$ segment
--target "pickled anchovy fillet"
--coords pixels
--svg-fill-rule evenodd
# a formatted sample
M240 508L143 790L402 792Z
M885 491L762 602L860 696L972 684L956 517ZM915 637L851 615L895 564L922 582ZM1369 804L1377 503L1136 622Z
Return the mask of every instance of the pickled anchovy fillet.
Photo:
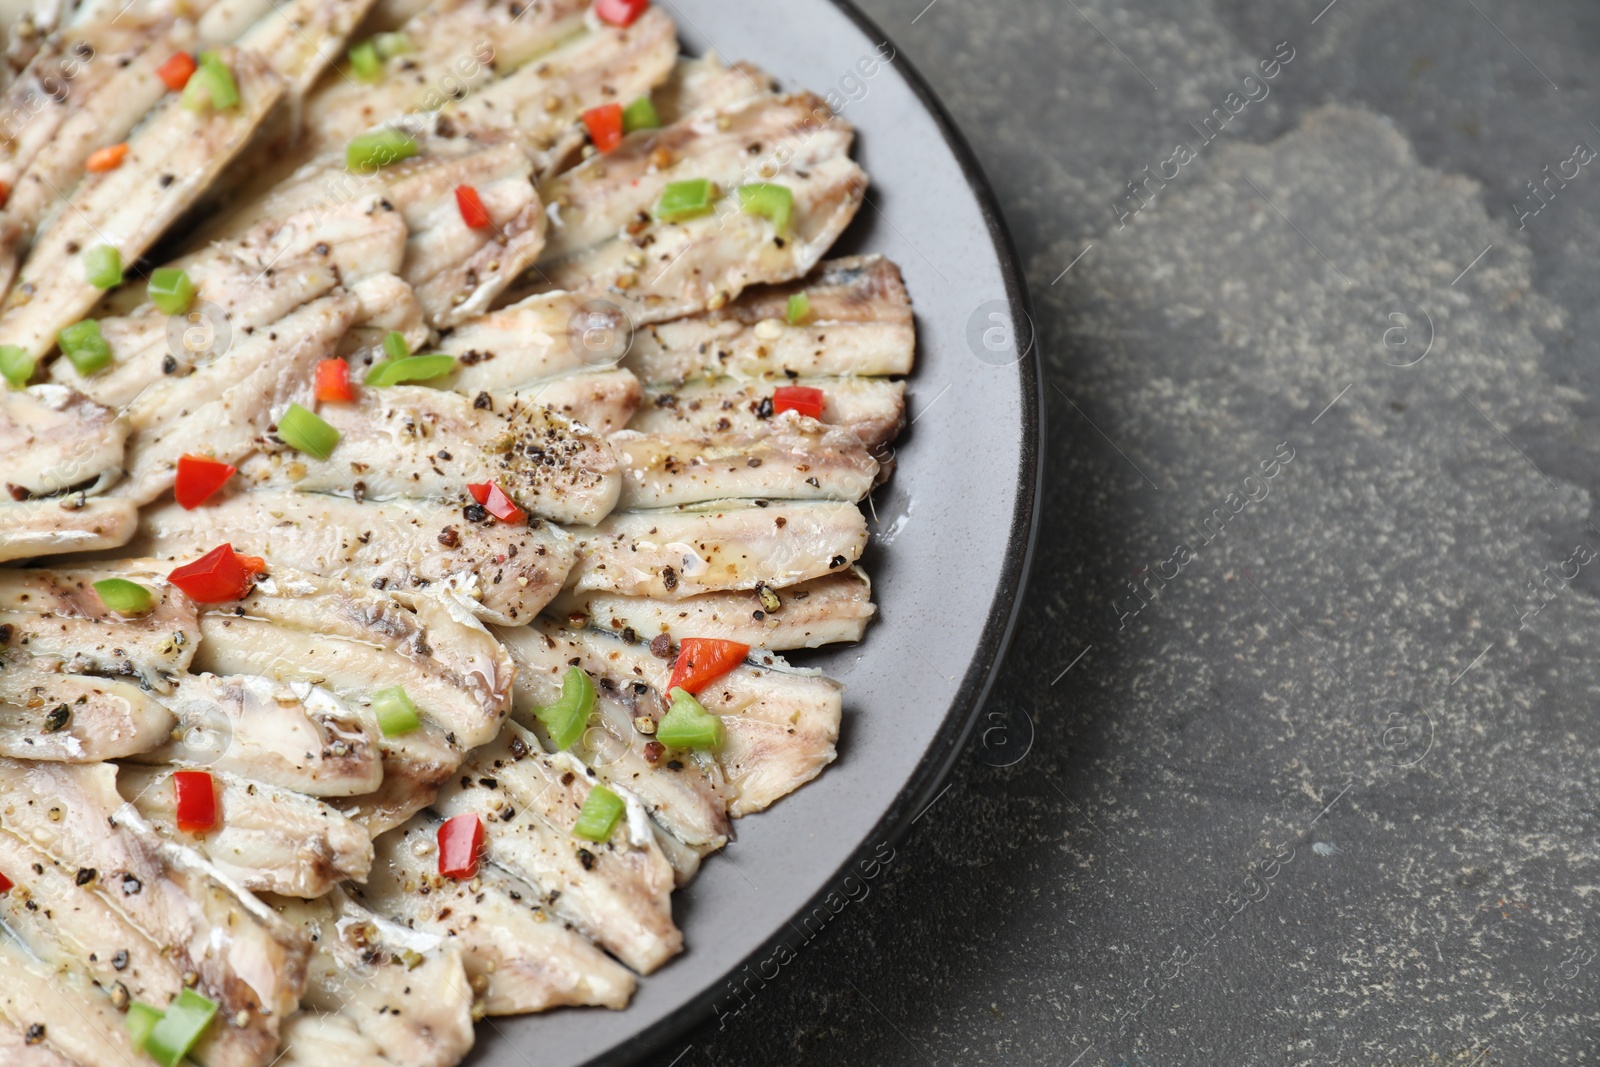
M82 317L100 299L101 291L88 282L81 260L84 251L107 243L118 250L125 265L144 255L172 222L197 199L229 159L246 146L254 129L283 94L285 82L252 53L229 49L223 53L238 86L241 104L227 110L198 112L183 107L178 96L169 93L128 140L128 157L120 167L82 182L56 220L38 237L0 314L0 343L16 345L35 356L45 356L55 345L57 332Z
M739 502L730 506L708 505L614 514L579 539L580 561L569 584L577 592L605 591L672 600L704 593L756 588L758 582L778 589L839 571L858 559L869 537L863 515L853 504L830 502L781 502L763 508L756 502Z
M348 890L357 901L382 916L408 928L446 938L461 947L468 978L484 984L482 999L486 1015L507 1015L542 1011L561 1006L595 1005L624 1008L635 986L633 975L552 914L540 903L538 891L491 863L483 862L471 883L440 877L436 839L439 823L420 816L376 842L377 860L367 885Z
M730 640L775 651L859 641L876 612L867 575L858 568L777 590L767 589L704 594L677 600L663 600L598 591L565 593L549 606L551 616L579 626L591 626L648 641L664 633L675 644L688 637Z
M469 502L467 484L494 482L533 515L561 522L594 524L612 510L622 486L615 458L602 437L539 404L508 395L476 401L454 393L424 387L403 385L385 388L364 388L356 404L325 405L320 415L340 433L340 445L328 461L293 453L291 463L263 456L246 465L243 475L252 481L312 491L350 491L359 479L370 499L414 498L447 500L460 506Z
M233 542L241 552L265 556L269 563L377 589L436 592L459 597L485 620L514 625L531 618L559 591L576 559L573 537L546 522L532 526L468 521L462 509L424 501L367 502L320 494L263 491L238 494L189 513L174 504L147 510L132 551L174 559L189 559L223 542Z
M372 842L366 831L327 805L294 791L211 770L216 799L217 826L203 835L187 835L178 827L176 798L170 771L152 768L123 768L117 781L124 797L164 836L196 847L220 871L247 889L307 898L323 895L345 878L366 879L373 861Z

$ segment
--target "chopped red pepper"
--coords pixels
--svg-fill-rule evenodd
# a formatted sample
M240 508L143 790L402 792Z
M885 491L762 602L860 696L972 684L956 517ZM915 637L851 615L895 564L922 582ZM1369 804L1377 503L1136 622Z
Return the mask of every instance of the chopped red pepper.
M750 646L726 640L690 638L683 641L667 687L668 694L675 688L681 688L692 694L697 694L743 662L750 650Z
M127 155L130 147L125 142L95 150L88 158L86 162L86 169L94 173L104 173L115 169L121 166Z
M620 144L623 138L624 122L622 106L618 103L611 103L585 111L582 117L597 150L602 153L609 152Z
M217 808L214 782L210 773L203 771L175 771L173 777L176 805L176 819L179 830L186 833L203 833L212 830L216 823Z
M157 69L156 74L170 90L175 92L183 89L197 68L196 60L189 53L179 52L174 54Z
M456 188L455 194L459 210L465 224L472 229L481 229L491 226L492 219L475 188L469 185L463 185Z
M649 0L596 0L595 13L603 21L619 27L628 27L649 7Z
M330 402L347 403L355 400L349 377L349 365L344 359L323 359L317 363L315 374L315 396L318 402Z
M474 877L477 872L480 852L484 836L483 824L477 814L463 814L450 819L440 826L437 836L439 855L439 874L443 877L464 880Z
M3 873L0 873L0 894L4 894L9 892L14 887L14 883L9 880Z
M224 544L191 563L179 567L169 574L169 579L194 601L201 603L218 603L241 599L249 593L252 585L251 578L265 569L265 561L259 557L240 556L233 551L231 544Z
M10 184L0 181L0 209L4 208L9 199L11 189Z
M773 409L775 414L792 411L820 420L823 412L825 399L823 391L817 388L798 386L784 386L776 389L773 396Z
M176 501L186 510L191 510L203 503L217 492L236 471L236 467L207 457L184 454L178 462L174 488Z
M527 517L526 512L521 508L495 483L474 483L466 486L476 502L483 506L496 518L503 522L518 523L525 521Z

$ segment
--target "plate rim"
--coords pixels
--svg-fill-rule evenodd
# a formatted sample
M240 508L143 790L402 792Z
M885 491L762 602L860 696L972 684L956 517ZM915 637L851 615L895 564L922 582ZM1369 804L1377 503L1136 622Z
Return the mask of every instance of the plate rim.
M997 254L1014 325L1019 318L1028 324L1030 344L1017 361L1022 395L1021 447L1018 470L1019 493L1013 510L1001 572L974 658L916 771L849 857L826 878L821 889L788 918L807 913L817 907L852 868L880 843L899 843L952 770L997 679L1013 637L1034 558L1043 485L1045 420L1041 347L1027 283L1014 242L987 175L952 116L916 66L874 20L850 0L827 0L870 37L896 46L895 65L937 127L975 199ZM720 986L714 983L644 1030L583 1062L583 1067L627 1067L711 1016ZM786 922L732 966L723 977L772 952L791 937Z

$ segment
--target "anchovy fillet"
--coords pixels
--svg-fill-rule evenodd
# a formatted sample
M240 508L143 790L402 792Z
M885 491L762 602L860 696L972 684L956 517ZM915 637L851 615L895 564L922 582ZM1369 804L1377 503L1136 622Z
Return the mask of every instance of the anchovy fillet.
M189 512L173 504L147 510L133 551L172 559L191 558L221 543L232 542L242 553L263 555L270 564L379 589L437 591L459 596L484 620L513 625L529 620L559 591L575 561L573 537L546 522L533 526L467 521L461 509L419 501L371 503L320 494L246 492Z
M549 614L577 626L591 626L648 641L663 633L675 644L688 637L729 640L776 651L859 641L876 612L867 575L859 567L778 590L768 589L704 594L670 601L598 591L565 593L549 606Z
M481 990L482 1011L493 1016L539 1012L562 1006L598 1005L619 1009L626 1005L636 985L633 975L556 917L540 902L538 891L491 863L482 863L474 880L465 883L438 875L437 823L421 816L375 842L377 859L367 885L349 888L352 896L370 910L408 928L444 938L461 946L468 978Z
M569 586L581 593L601 590L673 600L705 593L755 588L759 582L778 589L839 571L858 559L868 540L865 518L853 504L832 502L789 502L763 507L747 504L614 514L580 539L580 560Z

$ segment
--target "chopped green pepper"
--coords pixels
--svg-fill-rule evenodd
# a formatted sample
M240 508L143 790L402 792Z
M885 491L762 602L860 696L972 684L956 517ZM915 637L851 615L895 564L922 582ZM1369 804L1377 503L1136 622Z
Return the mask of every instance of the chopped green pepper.
M90 375L109 364L112 356L109 346L102 336L97 320L82 320L57 332L57 340L62 352L82 375Z
M152 272L147 288L147 295L153 305L167 315L182 314L189 309L195 294L194 285L185 271L177 268L158 268Z
M411 354L410 348L403 334L398 331L389 331L384 337L382 344L383 349L390 359L396 360L405 358Z
M0 345L0 374L12 388L24 388L33 375L36 364L35 358L22 347L11 345Z
M557 750L567 750L582 737L596 699L596 690L588 674L581 667L571 666L563 678L561 699L554 704L537 709L535 714L548 731Z
M419 149L416 141L398 130L386 128L360 135L351 141L347 149L347 168L351 171L371 171L412 157L418 154Z
M786 317L790 325L803 325L811 316L811 303L807 292L801 291L791 295L788 300Z
M366 41L352 47L348 52L348 58L352 72L361 81L372 83L380 81L384 73L383 61L374 42Z
M711 214L714 197L713 185L708 178L668 183L654 208L654 215L659 221L676 222Z
M780 237L788 237L793 211L793 191L787 186L768 183L752 183L739 188L741 207L744 212L769 219Z
M209 1027L218 1010L217 1003L186 987L178 995L149 1033L143 1044L144 1051L166 1067L177 1067Z
M420 727L420 717L414 704L401 685L373 692L371 699L372 707L384 736L393 737L409 733Z
M216 51L204 51L199 54L197 68L185 86L182 96L182 105L191 111L222 110L236 106L240 101L239 90L232 74Z
M618 795L603 786L596 785L590 791L584 802L572 831L573 836L596 842L603 843L608 840L625 809L625 803Z
M677 748L713 748L721 744L723 737L723 728L719 717L708 712L695 697L682 688L675 688L670 692L671 704L668 712L658 723L655 738L663 744Z
M623 109L623 133L631 133L637 130L659 128L662 124L660 117L650 97L646 95L641 97Z
M141 614L150 610L154 603L154 595L147 587L129 580L118 578L111 578L94 582L93 587L107 608L112 611L126 615Z
M284 443L297 450L323 460L328 459L340 438L339 432L320 417L297 403L293 403L278 421L277 435Z
M88 249L83 255L83 259L86 279L90 285L103 290L109 290L123 283L123 266L119 249L109 244L101 244Z
M374 365L365 378L364 384L376 387L389 386L411 381L427 381L450 373L456 368L455 356L435 354L386 360Z

